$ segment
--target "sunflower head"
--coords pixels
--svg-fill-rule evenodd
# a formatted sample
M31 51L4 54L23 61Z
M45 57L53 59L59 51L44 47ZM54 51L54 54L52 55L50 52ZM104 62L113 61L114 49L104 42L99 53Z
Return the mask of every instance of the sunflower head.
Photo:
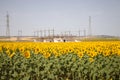
M30 58L30 51L28 50L24 52L24 57L26 58Z

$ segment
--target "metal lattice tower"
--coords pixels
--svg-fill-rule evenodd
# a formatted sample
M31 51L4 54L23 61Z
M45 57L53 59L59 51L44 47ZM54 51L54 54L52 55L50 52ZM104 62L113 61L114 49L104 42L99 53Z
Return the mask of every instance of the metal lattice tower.
M91 24L91 16L89 16L89 24L88 35L91 36L92 35Z
M7 25L6 30L6 36L9 37L10 37L10 33L9 22L9 15L7 11L6 20Z

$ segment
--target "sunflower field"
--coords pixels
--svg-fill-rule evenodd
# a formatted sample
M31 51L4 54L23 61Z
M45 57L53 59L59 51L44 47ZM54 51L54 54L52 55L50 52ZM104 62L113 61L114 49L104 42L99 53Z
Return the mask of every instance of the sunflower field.
M32 42L0 42L0 80L120 80L120 41L99 41L95 42L64 42L56 43L50 42L52 43Z

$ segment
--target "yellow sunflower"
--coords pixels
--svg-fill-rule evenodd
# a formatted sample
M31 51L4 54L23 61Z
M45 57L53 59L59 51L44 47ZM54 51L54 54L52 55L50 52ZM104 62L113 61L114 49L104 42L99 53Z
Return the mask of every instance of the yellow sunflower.
M30 58L30 51L28 50L24 52L24 57L29 58Z

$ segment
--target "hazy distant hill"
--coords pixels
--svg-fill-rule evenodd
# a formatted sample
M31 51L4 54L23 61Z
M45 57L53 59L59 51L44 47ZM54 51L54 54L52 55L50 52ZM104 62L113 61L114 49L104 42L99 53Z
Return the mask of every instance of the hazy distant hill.
M81 39L84 41L120 41L120 37L107 35L96 35L92 36L88 36L87 38Z
M120 37L107 35L96 35L93 37L102 38L120 38Z

